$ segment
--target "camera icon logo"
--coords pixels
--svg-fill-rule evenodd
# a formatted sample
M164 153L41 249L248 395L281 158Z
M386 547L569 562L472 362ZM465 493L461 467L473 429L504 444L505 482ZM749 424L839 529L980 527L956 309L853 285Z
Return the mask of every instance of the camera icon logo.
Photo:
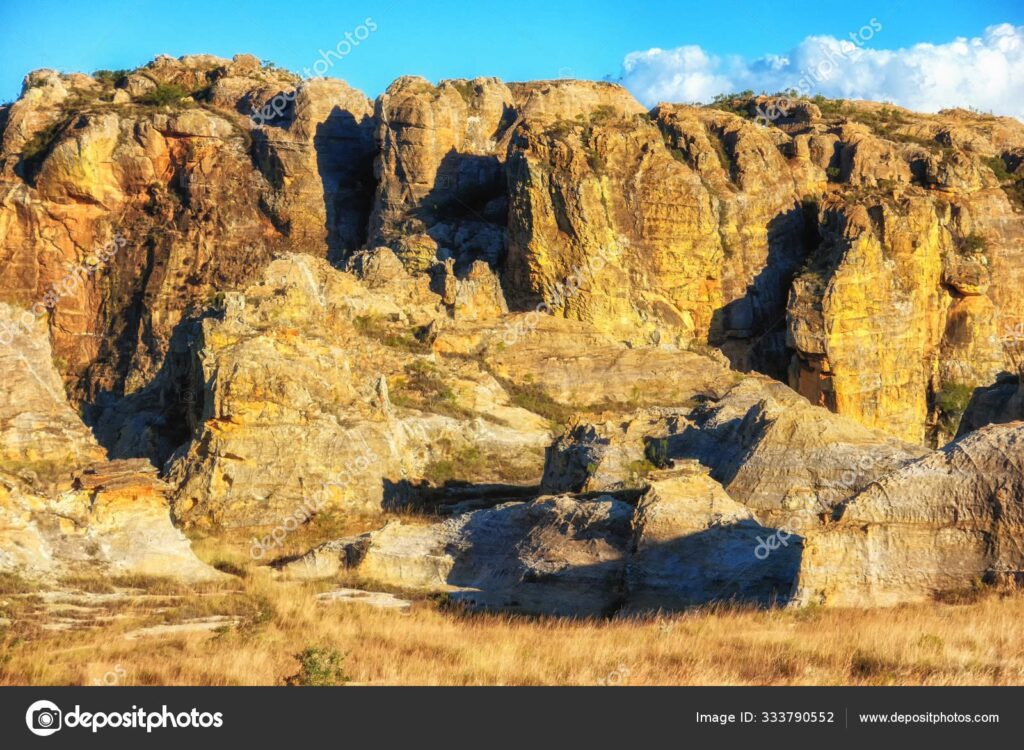
M30 731L37 736L49 736L62 729L62 712L52 701L40 700L30 705L26 713L26 723Z

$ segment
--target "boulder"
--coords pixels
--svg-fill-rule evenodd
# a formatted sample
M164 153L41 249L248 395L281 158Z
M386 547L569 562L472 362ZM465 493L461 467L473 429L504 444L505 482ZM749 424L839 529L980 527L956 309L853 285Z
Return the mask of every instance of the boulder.
M1024 558L1019 542L1024 524L1024 423L1016 422L985 427L911 463L873 484L842 506L835 524L808 539L801 562L796 601L802 604L818 603L836 606L880 606L927 601L944 594L963 592L988 582L1020 582Z

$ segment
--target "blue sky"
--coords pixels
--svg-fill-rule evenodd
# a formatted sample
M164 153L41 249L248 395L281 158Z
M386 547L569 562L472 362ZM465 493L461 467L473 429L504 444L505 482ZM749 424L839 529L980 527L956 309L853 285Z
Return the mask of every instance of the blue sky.
M175 55L204 52L227 56L245 51L299 72L370 17L378 29L328 72L375 97L399 74L418 74L430 79L494 75L509 80L573 77L598 79L623 76L623 60L630 52L695 46L716 61L716 70L735 69L727 60L736 55L748 60L795 50L808 36L827 35L842 39L875 17L885 28L872 43L883 49L901 49L923 42L946 43L959 36L978 37L996 23L1024 27L1024 2L1007 0L981 3L958 0L842 3L798 2L612 2L608 0L519 0L515 3L316 0L231 3L192 0L59 2L2 0L0 7L0 100L16 99L24 73L42 67L89 72L96 69L134 67L161 53ZM674 69L661 60L648 74L671 77ZM650 97L673 88L651 86ZM725 76L730 83L743 77Z

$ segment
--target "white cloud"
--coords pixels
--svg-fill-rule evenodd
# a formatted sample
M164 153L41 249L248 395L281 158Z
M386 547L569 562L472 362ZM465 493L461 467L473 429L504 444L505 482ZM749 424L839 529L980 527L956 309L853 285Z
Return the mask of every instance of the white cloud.
M842 40L829 36L809 36L789 52L748 59L736 56L718 57L693 44L669 50L653 49L629 53L624 59L619 81L648 106L661 101L680 102L707 102L717 94L745 90L773 92L795 89L804 94L820 93L830 97L889 101L914 110L932 112L943 108L972 106L980 110L1024 118L1024 27L1003 24L987 28L982 37L956 39L944 44L921 43L908 48L889 50L879 48L884 41L884 26L873 18L869 24Z

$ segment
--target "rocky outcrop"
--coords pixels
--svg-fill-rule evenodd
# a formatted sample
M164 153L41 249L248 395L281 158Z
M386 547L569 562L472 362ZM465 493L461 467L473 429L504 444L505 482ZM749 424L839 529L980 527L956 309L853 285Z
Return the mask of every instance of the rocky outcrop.
M733 498L748 508L761 523L799 530L818 526L837 504L926 452L812 405L782 385L759 377L748 377L722 395L685 409L664 409L642 412L629 419L597 424L580 424L558 439L548 451L542 488L547 491L604 491L643 487L655 469L687 461L699 461Z
M1024 425L1019 422L984 428L904 467L870 486L842 507L838 522L808 540L801 563L797 600L802 603L820 603L843 606L886 605L927 600L943 593L963 591L988 581L1019 582L1024 561L1020 543L1024 513L1024 467L1021 463Z
M675 437L668 437L660 449L666 457L694 458L710 468L712 476L722 483L731 496L751 508L763 523L794 529L814 528L836 505L911 460L925 454L924 450L896 440L879 430L868 430L854 421L813 406L789 391L767 381L751 379L737 386L717 403L700 406L692 416L693 423Z
M1024 391L1021 390L1019 377L1007 377L999 380L991 387L975 389L972 393L959 425L958 438L987 425L1024 420Z
M800 557L801 537L787 535L786 547L768 559L757 551L776 530L764 528L744 506L732 500L699 466L691 465L653 477L637 508L610 495L555 495L461 514L441 523L425 525L394 522L377 531L324 544L295 559L282 560L278 566L288 577L325 578L346 570L375 585L448 594L451 599L469 607L541 614L595 616L622 610L645 611L680 609L713 601L732 600L765 604L786 602L791 594Z
M542 497L529 503L511 503L459 516L437 525L392 524L358 538L332 542L282 566L286 574L299 577L324 577L347 567L374 584L445 593L468 606L538 613L570 615L603 615L618 607L628 545L632 508L608 496L584 502L567 496Z
M456 259L463 265L480 259L496 267L504 253L504 227L507 207L501 142L513 120L513 95L507 86L496 79L446 81L435 87L422 78L408 77L397 79L379 99L376 106L378 154L376 169L377 189L370 224L371 243L390 246L410 268L424 270L438 260Z
M257 168L272 186L265 202L268 219L286 235L288 248L321 256L325 246L329 260L340 263L366 242L371 197L373 193L374 125L372 102L363 94L337 80L312 80L303 83L295 92L285 111L253 130L253 153Z
M0 395L0 571L28 578L47 580L96 572L112 575L142 575L167 577L190 581L214 579L222 575L194 557L187 539L171 525L168 501L169 487L157 477L155 469L145 460L107 462L100 447L66 402L59 377L53 367L45 327L32 321L32 314L0 304L0 320L9 328L0 343L0 370L5 386Z
M48 310L54 349L76 401L96 402L104 392L117 396L144 388L160 370L175 328L190 308L207 305L219 293L254 281L277 249L290 249L338 258L363 244L372 188L372 110L368 99L338 82L315 81L295 88L296 78L262 66L251 55L225 60L206 55L175 59L163 57L129 75L113 79L39 71L27 77L22 97L11 107L0 156L0 286L4 299ZM275 117L251 116L282 91Z
M184 526L296 528L325 510L348 515L427 509L453 515L441 523L405 522L323 547L301 564L319 572L353 568L370 579L451 593L479 606L572 614L685 606L726 597L763 604L790 600L800 570L799 602L892 603L950 590L973 578L1012 578L1020 468L1013 457L1020 396L1005 330L1024 315L1024 220L1020 201L1024 128L1018 122L955 110L927 116L865 102L797 102L778 120L763 122L770 98L735 99L704 107L663 104L648 113L622 88L608 83L397 80L375 103L338 80L302 81L254 58L196 55L90 76L43 70L28 75L20 100L0 111L0 302L4 302L0 360L13 385L0 407L5 566L60 573L72 561L114 571L156 572L177 565L185 577L209 575L167 520L167 498Z
M414 485L425 481L528 481L540 476L542 448L551 440L546 420L513 404L499 382L471 361L439 359L414 335L431 321L449 314L427 279L360 266L372 289L356 278L310 256L292 255L270 263L260 284L227 296L222 318L205 318L192 345L199 366L194 435L171 460L167 473L176 485L174 516L189 525L266 526L303 524L320 512L331 510L373 514L408 501Z
M791 597L804 539L790 529L776 529L763 526L749 507L735 500L695 462L671 471L652 475L633 517L633 546L627 570L626 607L634 611L676 610L716 601L733 601L765 606L786 604Z
M53 345L75 401L89 403L91 417L100 421L122 396L142 391L157 379L181 322L229 289L243 289L282 251L310 253L341 265L356 252L388 246L409 270L433 274L449 306L500 314L504 306L576 319L631 345L715 345L738 367L784 380L815 403L906 440L940 444L956 433L956 420L941 407L948 391L989 386L1007 363L997 336L1005 321L1024 317L1019 298L1024 232L1014 175L1024 138L1019 122L956 110L928 116L866 102L794 103L768 128L756 118L774 103L764 97L720 103L716 108L663 104L648 113L619 86L577 80L507 84L491 78L430 83L418 78L399 78L375 104L338 80L305 81L244 55L228 59L200 55L157 59L137 71L89 76L41 70L27 76L23 96L6 111L0 154L3 293L6 300L49 307Z

